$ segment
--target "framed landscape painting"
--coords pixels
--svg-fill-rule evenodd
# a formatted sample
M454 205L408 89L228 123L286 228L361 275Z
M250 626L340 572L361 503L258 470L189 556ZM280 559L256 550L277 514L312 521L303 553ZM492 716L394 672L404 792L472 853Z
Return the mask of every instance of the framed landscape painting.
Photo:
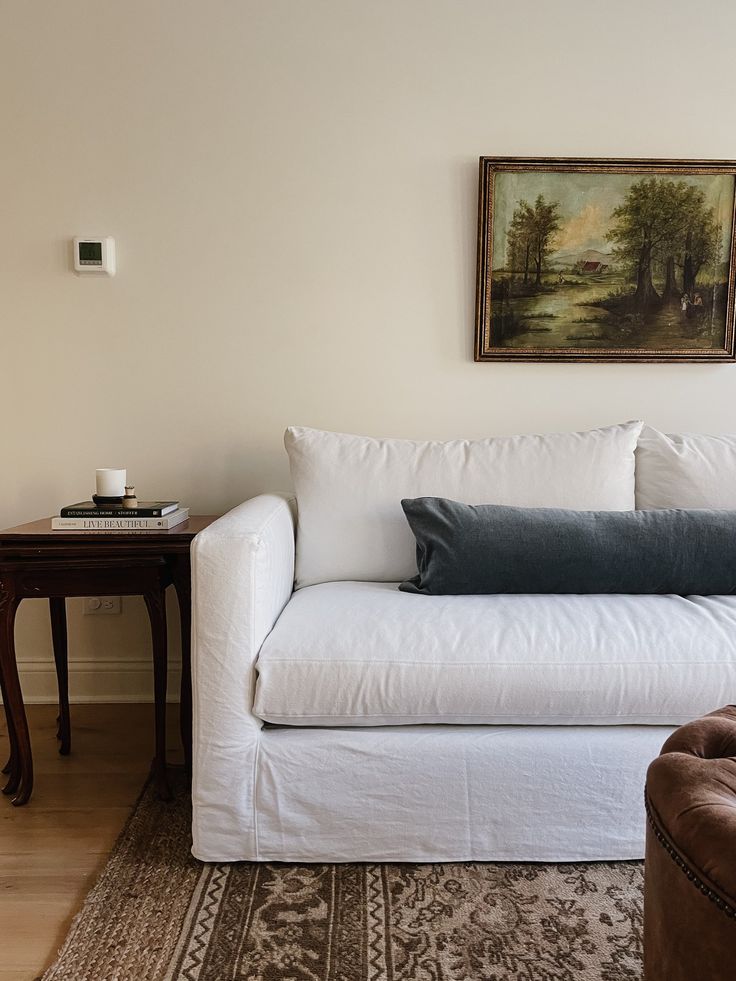
M480 167L475 361L559 361L734 362L734 222L736 211L736 162L603 159L481 157Z

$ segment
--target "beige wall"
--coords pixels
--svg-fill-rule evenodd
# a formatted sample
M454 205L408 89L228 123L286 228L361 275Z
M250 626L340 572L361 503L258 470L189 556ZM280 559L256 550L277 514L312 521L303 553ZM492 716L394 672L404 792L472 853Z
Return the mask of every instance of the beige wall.
M144 496L177 495L198 511L221 511L263 489L289 485L280 434L288 423L376 434L443 437L586 427L640 416L663 429L736 430L736 366L477 365L472 362L477 164L479 154L736 157L732 44L736 29L732 0L628 2L428 0L125 0L0 0L0 182L1 445L0 526L32 519L89 494L96 466L124 466ZM146 682L147 630L138 601L127 601L122 619L72 617L76 695L137 695ZM50 693L48 628L37 603L27 603L18 627L30 695ZM70 270L68 242L76 234L114 234L120 263L116 279L77 278Z

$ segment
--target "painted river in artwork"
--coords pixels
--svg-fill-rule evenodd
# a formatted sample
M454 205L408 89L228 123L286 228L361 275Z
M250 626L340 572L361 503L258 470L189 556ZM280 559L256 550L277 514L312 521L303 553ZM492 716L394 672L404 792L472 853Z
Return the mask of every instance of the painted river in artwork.
M503 346L513 348L560 348L579 347L589 349L614 347L631 348L681 347L709 349L722 343L722 319L715 317L712 321L703 316L686 316L677 300L648 315L645 326L634 317L628 318L613 317L604 307L594 305L624 287L624 279L613 272L560 283L547 280L544 292L506 299L503 320Z

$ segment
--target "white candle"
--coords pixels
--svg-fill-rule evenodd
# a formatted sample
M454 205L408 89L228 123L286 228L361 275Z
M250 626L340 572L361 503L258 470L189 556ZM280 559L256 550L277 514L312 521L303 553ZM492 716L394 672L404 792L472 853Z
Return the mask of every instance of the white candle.
M126 469L103 468L96 470L96 495L103 497L124 497L127 475Z

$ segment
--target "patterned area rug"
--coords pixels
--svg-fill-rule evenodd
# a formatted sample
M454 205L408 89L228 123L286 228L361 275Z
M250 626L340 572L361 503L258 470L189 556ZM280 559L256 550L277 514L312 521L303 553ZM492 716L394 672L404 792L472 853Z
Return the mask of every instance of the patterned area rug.
M145 791L102 874L75 921L56 962L45 974L42 981L291 981L621 981L641 978L642 862L545 865L467 863L424 865L337 865L239 864L204 866L189 855L189 805L182 787L172 805L159 802L150 788Z

